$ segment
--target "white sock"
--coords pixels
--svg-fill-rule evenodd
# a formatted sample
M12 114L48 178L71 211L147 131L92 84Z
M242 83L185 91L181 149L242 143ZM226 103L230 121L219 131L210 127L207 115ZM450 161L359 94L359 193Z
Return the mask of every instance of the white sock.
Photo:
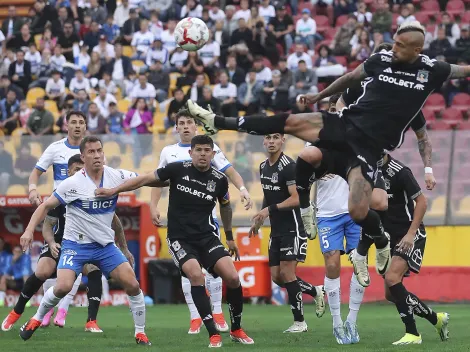
M75 296L77 292L81 282L82 274L79 274L79 275L75 281L71 290L61 301L60 301L58 309L63 309L66 311L68 311L70 305L73 301L74 297Z
M107 301L111 301L111 297L109 291L109 285L108 281L104 275L103 274L101 278L102 284L102 296L103 300Z
M360 255L357 251L357 249L354 254L354 258L357 260L361 260L362 261L366 259L366 256Z
M0 291L0 300L5 300L5 297L6 295L4 291Z
M134 296L128 296L129 304L133 316L135 327L135 336L139 333L144 333L145 327L145 317L146 313L144 296L141 290L138 295Z
M341 317L340 308L341 297L340 282L340 278L332 279L325 276L324 281L324 288L326 292L328 299L328 303L333 320L333 326L335 327L343 324Z
M55 284L57 280L56 278L51 278L53 279L47 279L43 284L43 288L44 294L50 289L48 288L55 286Z
M182 283L182 288L186 302L188 306L190 313L190 318L191 320L196 319L200 319L200 315L199 314L192 298L191 291L191 285L190 281L186 277L182 277L181 281Z
M206 276L206 287L208 288L211 300L212 306L213 314L218 314L222 313L222 280L220 277L216 278L214 278L211 274L207 273Z
M50 287L45 293L42 299L39 307L36 313L33 318L37 320L42 322L43 319L46 314L54 307L59 303L60 299L60 298L55 296L53 291L53 287Z
M350 287L349 309L349 313L347 319L347 320L351 322L356 323L359 310L364 297L365 289L364 287L360 285L354 273L353 273L351 278Z

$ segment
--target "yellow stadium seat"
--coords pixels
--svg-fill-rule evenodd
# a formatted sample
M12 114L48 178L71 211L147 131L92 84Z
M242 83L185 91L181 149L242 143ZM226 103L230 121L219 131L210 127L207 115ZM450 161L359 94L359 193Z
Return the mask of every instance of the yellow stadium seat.
M121 156L121 151L120 147L118 143L114 141L109 141L104 143L103 148L105 154L108 158L114 156Z
M39 159L42 154L42 146L40 143L36 142L30 142L30 145L29 143L31 150L31 155L38 159Z
M26 133L26 129L19 127L14 130L11 135L13 137L17 137L13 139L14 141L19 143L20 141L19 137Z
M255 181L256 182L252 182L249 188L249 192L251 197L254 202L262 202L264 196L262 188L260 183Z
M38 50L39 50L40 46L40 42L42 38L42 34L38 34L34 36L35 44Z
M118 100L117 106L119 111L125 114L127 114L127 113L129 110L131 103L129 100L125 99L120 99L122 100Z
M6 195L14 196L18 196L25 195L27 194L26 187L27 186L19 185L12 185L8 187Z
M460 216L464 216L468 217L470 214L470 196L467 196L462 199L459 204L459 207L456 212L456 215L460 217Z
M116 100L121 100L122 98L122 92L120 87L117 87L117 90L115 96Z
M209 76L205 73L204 74L205 80L204 84L206 85L210 85L210 80Z
M127 170L130 171L135 171L136 167L134 165L133 155L121 155L121 163L119 167L121 169Z
M187 94L191 87L191 85L186 85L181 88L183 91L185 95Z
M0 137L3 137L5 135L3 129L0 129Z
M129 57L133 56L133 54L134 52L132 47L130 46L123 46L123 55Z
M136 73L139 73L141 70L145 65L145 63L141 60L132 60L132 64L133 68Z
M90 90L89 94L89 98L91 98L88 100L92 101L96 98L97 94L95 90L91 89L93 90Z
M13 161L13 163L16 158L17 151L16 148L14 141L11 139L2 139L4 142L4 147L5 151L9 153L12 157Z
M156 169L158 165L159 153L161 151L157 151L159 152L153 153L142 158L140 162L139 170L139 174L144 174Z
M39 87L36 87L29 90L28 90L26 98L27 104L31 107L35 105L38 97L44 97L46 94L44 89Z
M238 218L249 219L251 222L251 218L255 215L256 215L259 210L255 206L248 210L245 210L244 205L240 200L233 208L233 214L234 218Z
M442 217L445 215L446 211L446 204L447 200L446 196L438 196L432 201L430 209L427 211L426 216L431 217Z
M45 109L51 112L55 119L57 119L60 115L57 105L57 103L53 100L46 100L45 103Z
M253 162L252 166L254 171L257 172L259 172L259 165L267 158L265 153L260 152L256 152L252 154Z

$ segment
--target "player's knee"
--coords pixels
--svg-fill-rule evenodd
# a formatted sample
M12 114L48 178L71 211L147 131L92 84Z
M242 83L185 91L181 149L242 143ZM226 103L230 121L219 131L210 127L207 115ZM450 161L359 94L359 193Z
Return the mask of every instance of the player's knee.
M43 271L37 271L39 272L35 272L34 274L39 280L44 281L45 281L51 277L50 273L46 273Z
M325 263L325 267L326 273L328 278L333 279L338 278L340 275L340 264L335 262L334 262L330 261L332 262L327 262Z
M74 281L60 281L58 280L54 286L53 292L56 297L63 297L69 293L72 289L73 287Z
M200 285L204 285L205 283L205 278L202 272L202 270L198 269L200 270L192 270L186 273L185 273L190 282L192 286Z
M356 222L360 222L365 219L368 213L369 209L368 205L358 204L354 204L356 205L350 205L349 208L349 213L352 220Z
M402 278L401 275L391 270L389 270L385 275L385 282L388 287L390 287L401 282Z
M128 294L130 296L137 296L140 292L140 286L137 280L135 279L134 279L127 283L125 288L126 294Z
M283 283L291 282L295 280L296 280L296 278L295 271L288 267L282 267L281 265L280 274L280 278Z
M238 288L240 285L240 280L237 272L235 270L234 272L225 277L225 284L230 288Z
M318 148L314 147L305 147L301 152L298 157L311 164L315 167L318 166L322 159L322 154L320 150Z

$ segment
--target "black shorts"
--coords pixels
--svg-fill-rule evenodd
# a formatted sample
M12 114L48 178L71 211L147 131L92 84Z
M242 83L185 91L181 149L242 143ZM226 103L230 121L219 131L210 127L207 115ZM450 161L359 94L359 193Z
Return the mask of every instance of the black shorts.
M269 266L279 266L281 261L290 261L305 262L306 257L307 253L307 237L305 233L301 233L296 236L289 235L275 236L270 237L268 250L269 252Z
M350 170L360 165L363 177L370 183L373 189L377 176L377 171L382 162L383 148L377 146L364 134L345 118L341 117L337 114L332 114L327 112L323 112L323 127L319 133L319 137L320 141L317 145L318 147L339 152L336 157L340 159L336 162L344 169L339 176L346 178Z
M182 265L190 259L196 259L205 270L215 277L219 276L213 270L218 260L226 256L231 257L228 251L222 243L219 238L211 234L210 234L201 238L191 239L167 239L169 251L175 263L180 269L183 276L185 276L182 270Z
M421 228L416 233L414 241L414 245L410 251L406 253L398 252L397 247L404 235L394 236L394 234L390 234L391 238L390 243L390 247L392 250L392 256L398 256L404 259L408 264L409 270L414 273L418 274L421 268L422 263L424 255L426 240L426 233L425 229Z
M60 251L57 258L54 258L52 254L48 245L49 244L44 244L44 245L41 250L41 252L38 261L42 258L49 258L53 259L56 263L56 269L52 275L51 274L50 278L56 278L57 276L57 267L60 257Z

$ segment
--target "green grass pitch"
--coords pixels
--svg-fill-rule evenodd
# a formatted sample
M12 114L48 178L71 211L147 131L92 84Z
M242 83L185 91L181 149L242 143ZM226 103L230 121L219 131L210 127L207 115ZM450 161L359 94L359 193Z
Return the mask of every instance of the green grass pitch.
M264 351L268 352L323 351L438 351L470 351L470 335L469 331L470 305L434 305L435 311L445 311L450 313L450 341L441 342L433 327L426 321L417 317L418 328L423 338L423 344L419 346L394 346L390 344L404 335L404 328L394 306L387 304L364 304L359 314L359 329L361 341L358 345L338 346L332 335L332 321L328 310L321 319L315 318L313 305L305 305L306 320L309 325L309 332L289 335L281 333L293 322L289 306L254 306L246 304L243 316L243 324L246 330L255 341L254 346L243 346L231 342L227 334L223 334L224 348L231 351ZM86 319L86 308L70 308L66 326L62 329L52 326L45 329L40 328L28 342L22 341L18 334L20 326L35 312L35 308L28 308L11 332L0 332L0 351L10 352L23 351L34 351L91 352L148 350L161 351L207 351L208 337L205 329L198 335L188 335L189 314L185 305L147 307L147 333L153 345L149 347L136 345L133 336L133 322L127 307L104 307L99 311L98 323L105 333L93 334L84 332L84 323ZM0 307L1 321L10 310ZM347 306L342 306L343 320L347 311Z

